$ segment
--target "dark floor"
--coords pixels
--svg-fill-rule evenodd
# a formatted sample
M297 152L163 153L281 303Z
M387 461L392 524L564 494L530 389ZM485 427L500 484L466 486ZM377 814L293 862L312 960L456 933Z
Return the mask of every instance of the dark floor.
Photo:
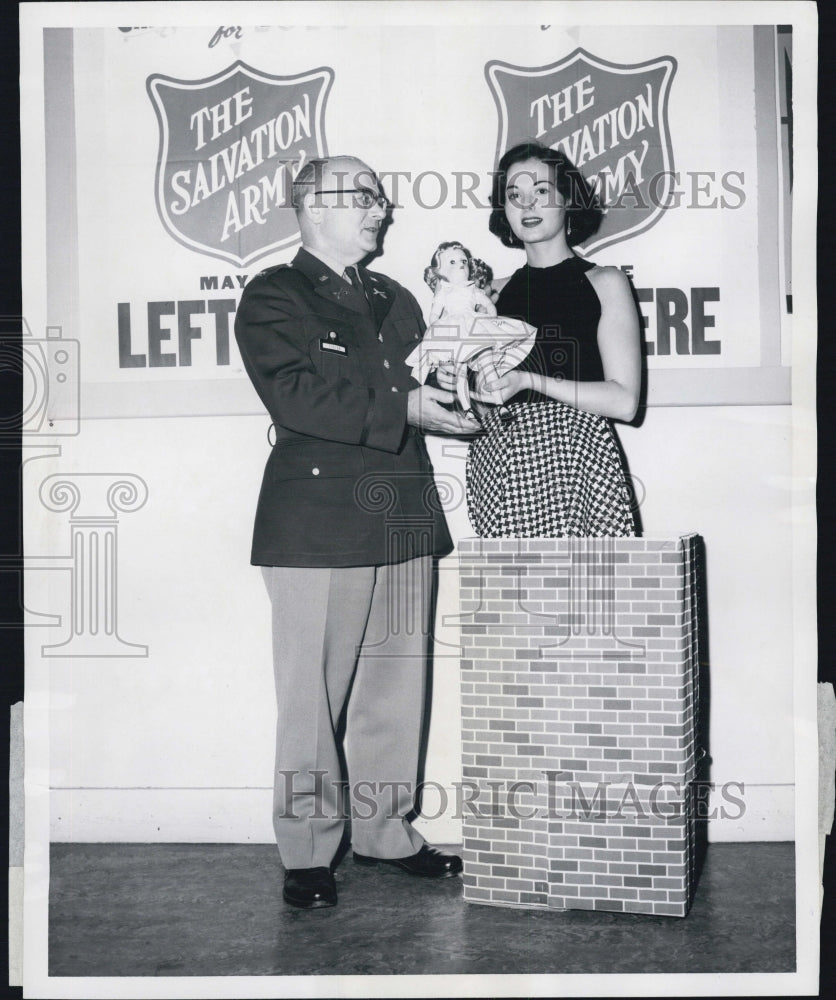
M51 854L49 975L56 976L199 976L321 974L620 973L790 972L795 970L794 844L710 844L691 913L684 919L584 911L537 911L483 906L463 902L459 878L427 883L387 868L358 868L348 855L336 871L340 902L336 908L305 911L290 909L281 900L282 871L275 847L242 845L53 844Z

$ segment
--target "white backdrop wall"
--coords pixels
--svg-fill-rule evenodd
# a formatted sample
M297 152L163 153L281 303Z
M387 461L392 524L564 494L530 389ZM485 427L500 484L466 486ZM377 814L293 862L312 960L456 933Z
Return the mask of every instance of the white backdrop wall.
M652 353L647 362L650 402L710 405L651 405L641 426L618 429L632 473L643 486L642 520L646 532L697 531L705 538L708 576L712 781L731 787L743 810L716 792L709 836L716 840L784 840L794 836L791 412L788 402L789 322L784 306L789 285L780 247L781 175L775 73L763 75L764 36L750 27L566 27L532 24L497 27L248 29L210 44L216 29L87 29L34 40L48 73L70 85L60 122L46 112L47 167L33 154L25 205L27 259L36 263L24 279L25 314L37 338L50 323L79 344L81 421L67 420L67 396L27 445L24 481L27 556L27 672L48 715L51 836L56 840L269 841L274 712L268 604L258 570L248 565L252 517L266 453L268 423L243 374L233 341L228 364L219 364L208 313L197 314L191 366L120 366L118 306L126 304L131 318L130 351L150 357L147 303L233 298L248 274L292 257L292 245L240 266L189 246L166 230L158 208L156 171L161 132L147 82L153 76L205 83L239 60L269 75L291 77L325 67L334 75L320 122L329 151L355 151L381 171L447 179L474 172L484 202L500 119L484 70L491 61L542 70L581 48L603 62L630 68L668 56L676 63L669 94L669 141L662 128L652 141L673 156L682 198L639 233L602 249L595 260L631 268L636 285L655 294L644 302L648 344L655 345L659 289L681 290L693 312L693 288L713 289L704 336L723 345L717 354ZM487 232L487 211L437 198L430 182L399 185L397 210L377 266L430 302L419 277L438 241L459 238L502 275L523 262ZM431 840L450 843L461 835L452 790L460 775L455 559L442 561L431 728L425 777L449 792L448 808L425 824ZM97 526L119 538L112 558L119 637L143 655L56 655L78 605L72 605L71 536ZM41 490L50 475L98 487L112 474L132 475L148 501L102 521L107 509L49 510ZM437 474L463 479L463 446L431 439ZM473 533L461 507L447 511L456 539ZM177 352L177 320L168 316L163 350ZM75 155L65 162L48 122L72 145ZM26 86L44 89L36 73Z
M50 471L131 470L148 483L149 499L142 509L119 517L119 631L123 640L148 645L147 658L52 660L50 696L52 835L55 840L269 841L274 711L267 599L258 570L247 565L251 515L266 449L264 418L256 417L91 421L60 460L38 459L26 466L26 508L38 509L38 485ZM791 558L789 480L790 423L788 407L651 408L643 427L620 429L631 469L648 491L641 511L647 531L699 529L706 542L710 633L711 779L719 784L737 781L730 794L745 801L744 814L716 794L709 836L716 840L781 840L793 838ZM459 770L458 659L440 655L434 667L434 698L426 778L447 788L451 808L426 826L437 842L456 842L461 828L453 807ZM69 615L69 574L42 571L29 573L28 608ZM438 638L455 643L455 629L442 621L456 610L455 557L442 562ZM52 514L42 520L54 555L69 551L67 515ZM36 656L41 643L61 640L62 627L30 629L29 656ZM461 474L461 459L442 457L439 439L432 442L437 471ZM449 512L456 537L471 533L464 510ZM33 554L46 538L41 531L28 547ZM435 812L438 797L428 797L428 812Z

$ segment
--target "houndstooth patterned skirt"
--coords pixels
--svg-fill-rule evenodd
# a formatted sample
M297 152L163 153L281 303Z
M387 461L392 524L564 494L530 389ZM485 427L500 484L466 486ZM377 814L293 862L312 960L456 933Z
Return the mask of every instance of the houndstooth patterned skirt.
M635 536L631 504L632 498L610 423L606 418L554 401L509 403L516 420L504 424L491 407L483 419L485 433L471 443L468 454L466 479L468 508L472 525L481 537L558 537Z

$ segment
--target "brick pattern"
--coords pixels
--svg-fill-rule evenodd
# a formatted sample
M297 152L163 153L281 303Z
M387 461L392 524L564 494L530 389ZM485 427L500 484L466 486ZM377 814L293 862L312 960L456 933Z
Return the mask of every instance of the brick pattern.
M697 582L700 569L696 534L678 538L470 539L459 542L462 658L464 894L468 901L519 906L598 909L685 916L694 886L693 795L697 694Z

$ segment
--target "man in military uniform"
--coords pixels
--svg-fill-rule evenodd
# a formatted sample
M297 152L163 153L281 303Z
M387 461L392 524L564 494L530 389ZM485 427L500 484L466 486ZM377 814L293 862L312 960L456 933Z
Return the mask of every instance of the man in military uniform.
M234 326L244 364L275 425L277 439L267 462L255 518L252 563L261 566L272 604L274 660L278 707L274 824L285 875L283 898L293 906L333 906L337 900L332 865L344 831L338 731L344 718L354 860L362 865L387 864L412 875L437 878L460 873L461 859L428 846L406 817L414 809L430 624L432 561L452 548L421 432L465 435L479 429L476 421L449 410L454 394L441 388L416 385L404 360L425 331L420 309L412 294L391 279L357 264L376 250L389 205L373 172L359 159L343 156L307 162L293 183L293 198L303 245L291 264L264 271L245 287Z

